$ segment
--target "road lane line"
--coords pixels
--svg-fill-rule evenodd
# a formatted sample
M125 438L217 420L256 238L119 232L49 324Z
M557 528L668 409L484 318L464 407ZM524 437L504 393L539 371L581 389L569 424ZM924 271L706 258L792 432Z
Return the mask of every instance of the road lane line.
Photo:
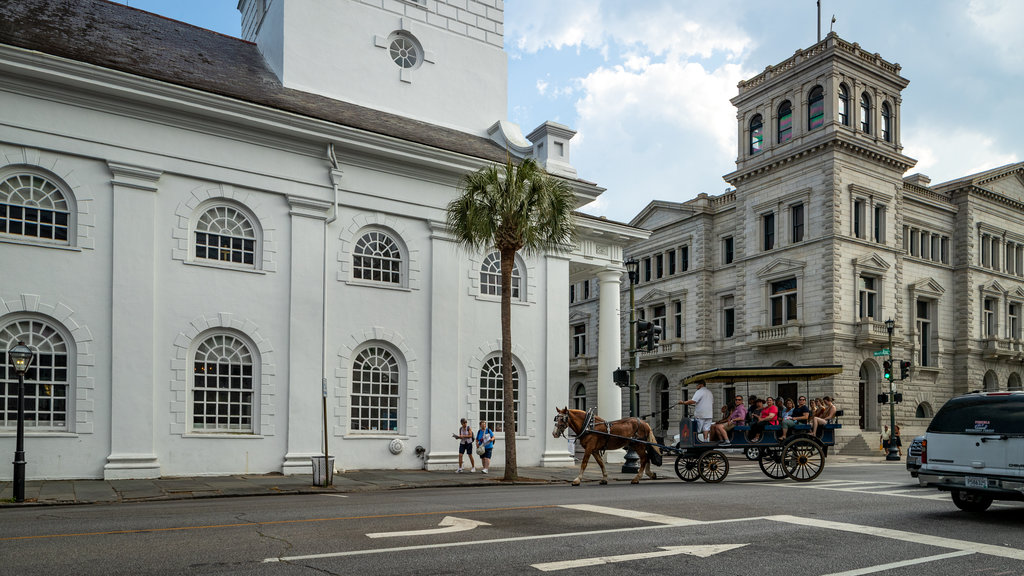
M720 545L674 546L660 547L659 551L618 555L595 557L535 564L530 566L542 571L554 571L632 561L683 554L706 558L719 553L749 545L747 544L724 544Z
M343 498L347 498L348 496L344 494L323 494L323 496L336 497Z
M973 552L1024 561L1024 550L936 536L915 533L905 531L811 518L783 515L765 516L765 519L807 527L810 526L885 538L949 549Z
M975 554L973 551L957 551L933 556L907 560L847 571L828 574L823 576L860 576L913 565L942 560L963 556Z
M586 504L575 504L571 505L561 505L561 507L576 510L603 514L675 526L683 526L697 524L701 524L701 522L693 520L651 513L615 508Z

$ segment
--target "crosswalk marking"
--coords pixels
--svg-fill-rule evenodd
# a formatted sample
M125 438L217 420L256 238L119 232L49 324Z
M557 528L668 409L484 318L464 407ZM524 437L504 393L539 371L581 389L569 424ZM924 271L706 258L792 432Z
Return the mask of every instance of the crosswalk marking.
M793 489L808 489L898 497L938 501L949 501L949 495L935 490L907 488L893 488L907 485L900 483L869 481L854 481L844 480L818 481L805 483L761 483L760 485Z
M574 504L570 505L561 505L561 507L575 510L592 512L615 516L640 520L661 524L676 526L681 526L697 524L701 524L701 522L693 520L651 513L586 504Z

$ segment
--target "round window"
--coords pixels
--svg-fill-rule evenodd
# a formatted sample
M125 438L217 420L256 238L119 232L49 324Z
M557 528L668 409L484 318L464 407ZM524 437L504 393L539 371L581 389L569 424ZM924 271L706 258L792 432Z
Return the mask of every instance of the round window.
M416 39L404 32L400 32L392 35L389 47L389 55L395 64L404 69L411 69L416 67L421 63L423 51Z

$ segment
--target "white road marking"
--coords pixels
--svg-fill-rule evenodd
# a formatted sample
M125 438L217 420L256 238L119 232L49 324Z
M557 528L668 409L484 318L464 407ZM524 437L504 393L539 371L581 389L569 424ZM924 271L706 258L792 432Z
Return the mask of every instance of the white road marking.
M349 496L342 494L322 494L323 496L336 497L342 498L346 498Z
M767 520L796 524L804 527L811 526L855 533L950 549L972 552L1024 561L1024 550L1000 546L979 543L885 528L861 525L810 518L785 515L766 516Z
M651 513L593 505L587 504L576 504L572 505L561 505L561 507L575 510L591 512L645 521L661 524L677 526L700 524L701 522L693 520Z
M479 526L489 526L490 524L485 522L446 516L441 521L438 528L392 532L368 533L366 537L373 538L380 538L410 536L421 536L441 534L471 530Z
M748 544L725 544L721 545L679 546L660 547L660 551L610 556L605 556L536 564L530 566L542 571L553 571L631 561L652 558L684 554L696 556L704 558L733 549L745 546Z
M974 554L974 552L968 551L958 551L945 554L938 555L913 559L847 571L828 574L823 576L860 576L913 565L942 560L968 555Z

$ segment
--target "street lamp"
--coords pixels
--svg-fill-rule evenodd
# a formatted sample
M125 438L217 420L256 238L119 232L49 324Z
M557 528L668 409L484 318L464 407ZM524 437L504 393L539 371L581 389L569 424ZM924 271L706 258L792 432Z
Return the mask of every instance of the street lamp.
M24 449L24 376L30 365L34 355L33 351L21 341L7 352L10 365L18 375L17 432L16 447L14 465L14 498L16 502L25 502L25 467L26 463Z
M629 383L628 387L630 410L630 417L636 417L637 407L635 373L637 368L636 343L635 329L636 325L635 314L635 286L639 280L639 261L631 257L623 263L627 271L629 282L629 352L630 356L629 371ZM632 448L627 446L627 450L621 472L633 474L637 473L639 469L639 457Z
M900 460L895 440L895 421L894 408L895 404L894 383L894 371L891 370L887 377L889 382L890 429L889 448L886 457L886 461L896 461ZM889 363L891 367L893 363L892 344L893 334L895 323L893 319L889 318L884 322L888 335Z

